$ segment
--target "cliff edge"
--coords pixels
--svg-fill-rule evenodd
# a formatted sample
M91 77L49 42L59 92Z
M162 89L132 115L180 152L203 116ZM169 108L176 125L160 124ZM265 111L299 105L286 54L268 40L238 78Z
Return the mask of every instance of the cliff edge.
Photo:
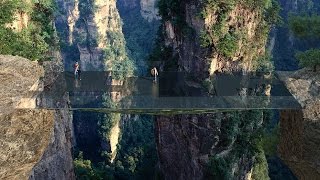
M286 85L288 89L301 105L302 106L302 110L282 110L280 116L280 140L278 149L281 158L292 170L297 177L302 180L305 179L320 179L320 150L319 146L320 142L320 76L319 72L312 72L306 69L303 69L295 72L278 72L279 77Z
M20 103L21 98L26 96L31 89L35 87L43 73L43 69L36 63L20 57L10 56L4 56L0 55L0 88L1 92L0 99L0 130L1 134L0 139L0 179L27 179L32 168L40 159L45 150L48 145L53 128L54 118L54 111L34 110L18 110L14 108Z
M41 100L35 92L41 91L41 79L44 75L44 69L37 63L21 57L0 55L0 88L1 92L0 97L0 168L0 179L20 180L25 179L75 179L73 168L73 164L71 151L72 145L72 117L67 109L54 110L46 110L34 109L36 106L36 99Z

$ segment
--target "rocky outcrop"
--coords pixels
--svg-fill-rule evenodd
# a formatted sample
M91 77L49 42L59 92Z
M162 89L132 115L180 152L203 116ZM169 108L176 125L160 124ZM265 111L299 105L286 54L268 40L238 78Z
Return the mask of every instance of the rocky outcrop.
M255 7L239 2L232 4L232 8L224 7L227 2L221 3L209 1L181 1L174 7L169 6L166 1L162 1L161 15L163 20L162 29L165 47L172 49L172 58L168 58L161 63L164 69L176 63L172 70L189 72L194 76L194 80L200 82L217 72L255 71L257 67L256 61L258 57L265 55L265 47L270 26L265 20L264 9ZM206 178L217 179L250 179L256 156L247 152L251 147L245 146L253 143L248 140L241 142L241 137L246 136L250 137L257 129L261 128L263 119L257 118L262 112L241 111L235 117L231 117L234 112L197 115L158 116L155 122L158 152L160 161L159 166L166 179L202 179ZM222 166L220 159L233 159L227 166L232 168L224 167L225 172L216 172L220 170L208 168L208 163L212 161L212 167ZM222 43L230 45L234 42L234 47L227 47L231 52L223 52ZM237 158L232 158L238 148L244 150ZM241 115L246 117L245 123L238 119ZM242 143L246 145L241 147L236 146ZM240 133L235 136L234 131ZM208 41L207 45L202 41ZM203 16L199 15L202 10Z
M34 62L30 62L30 61L24 58L13 56L6 56L0 55L0 70L1 74L0 78L1 82L1 91L0 102L1 100L0 109L0 115L8 114L13 111L15 107L21 106L22 100L24 98L30 98L34 95L29 92L31 91L36 91L39 86L39 79L44 75L44 71L38 64Z
M1 91L5 97L1 97L5 101L1 101L0 129L3 135L0 139L0 162L1 166L0 171L0 179L74 179L73 164L71 151L72 145L72 120L69 111L65 109L55 110L41 110L33 109L41 102L40 93L43 89L48 87L38 86L43 83L39 79L44 75L42 67L36 63L23 58L11 56L0 56L0 77L2 80ZM49 80L47 72L44 79ZM55 67L53 65L45 67ZM67 100L67 96L63 99Z
M320 148L319 150L320 139L320 77L319 73L315 73L305 69L296 72L284 73L279 73L279 75L286 85L289 90L292 94L302 106L302 110L282 110L280 116L280 140L278 150L281 158L290 168L299 179L320 179L320 172L319 168L320 164Z
M161 18L158 15L158 11L157 6L158 0L140 0L140 5L141 9L140 11L143 18L150 22L154 20L158 20Z
M0 87L2 92L1 97L1 101L0 130L2 135L0 138L0 179L27 179L33 167L41 158L48 145L53 130L54 118L54 111L38 110L31 110L23 109L19 110L15 109L16 105L20 104L20 100L26 97L30 97L29 91L33 90L32 88L36 83L37 85L40 78L43 74L42 68L36 63L23 58L11 56L0 56L0 78L2 83Z
M155 123L156 131L156 138L160 168L163 172L165 179L200 179L204 177L204 169L209 160L209 156L213 148L218 144L219 138L219 126L214 121L210 121L210 115L200 117L194 116L180 116L170 117L163 117L165 116L158 117Z
M254 143L252 142L242 142L241 137L245 131L252 135L258 129L263 120L262 116L256 119L252 118L244 123L240 117L240 113L233 116L227 113L216 113L212 114L190 115L160 116L156 117L155 125L156 129L156 140L159 159L159 167L165 179L220 179L229 173L231 179L247 179L252 171L252 167L255 161L253 156L247 150L248 147L244 146L239 147L239 144L246 143ZM212 161L212 157L229 159L226 164L214 164L210 167L209 162ZM224 166L224 173L218 171L222 169L214 169L213 166ZM243 151L237 156L239 148ZM236 116L237 120L234 119Z
M236 3L229 11L218 2L213 9L209 4L207 8L201 1L194 1L190 2L181 2L178 8L182 9L179 15L169 11L165 16L172 16L165 19L164 28L166 45L172 47L174 52L178 58L178 70L182 70L192 72L197 72L199 77L203 78L213 74L215 72L246 71L254 71L256 67L255 60L259 57L264 55L268 29L269 28L264 19L263 8L255 8L243 3ZM234 48L231 53L227 55L219 50L219 43L225 43L230 44L234 43ZM173 21L179 18L186 24L173 25ZM223 42L229 38L234 38L234 42ZM202 41L206 41L212 45L203 45ZM203 17L200 16L201 9L203 9ZM263 28L267 32L262 32ZM206 49L200 46L206 46ZM231 49L233 47L227 47Z
M27 179L36 163L39 162L49 143L53 129L54 119L54 111L38 110L16 110L16 111L0 117L1 131L2 136L0 138L0 179L16 180Z
M73 121L72 113L68 110L69 106L69 97L65 92L61 92L60 88L64 89L65 83L64 79L60 76L63 69L62 61L59 52L55 52L54 55L55 59L49 62L44 62L43 66L45 70L45 75L43 79L44 90L58 93L59 91L61 94L58 99L53 98L50 102L46 100L46 95L39 95L36 101L40 107L55 107L55 105L59 104L59 109L53 110L54 116L54 122L51 137L50 135L49 143L45 151L40 160L33 168L29 178L30 180L47 179L52 179L71 180L75 178L73 163L72 149L75 144L74 138ZM59 81L59 87L57 84Z
M155 20L159 20L160 18L160 16L158 14L158 8L157 6L158 0L118 0L119 7L122 8L127 9L125 10L130 11L134 9L139 9L140 13L143 18L149 22L151 22Z
M73 129L72 118L71 113L67 110L62 109L53 111L54 115L53 119L55 124L51 125L52 130L51 134L50 139L48 139L49 144L47 145L46 149L39 162L34 166L28 180L53 179L66 180L70 180L75 179L73 163L72 149L73 145L72 143L73 135Z
M72 70L72 65L75 61L79 61L80 64L83 71L95 71L110 70L110 60L109 55L105 55L105 49L115 44L112 42L120 37L114 37L115 32L116 33L122 34L121 20L117 9L115 0L108 1L96 0L89 1L79 0L66 1L56 0L59 8L62 13L57 16L56 19L57 28L59 36L62 42L68 46L62 48L63 56L67 70ZM125 57L119 57L119 62Z

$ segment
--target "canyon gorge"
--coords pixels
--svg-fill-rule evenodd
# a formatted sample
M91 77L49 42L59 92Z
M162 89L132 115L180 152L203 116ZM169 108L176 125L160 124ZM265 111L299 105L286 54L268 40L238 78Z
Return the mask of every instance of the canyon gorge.
M257 1L187 0L49 0L42 2L19 0L24 5L11 15L16 17L3 22L7 25L0 27L0 34L10 29L22 39L31 38L13 45L20 45L38 52L26 54L24 48L11 50L9 46L0 45L0 68L1 92L0 101L0 179L28 179L32 180L53 179L65 180L82 179L301 179L320 179L320 173L320 81L319 72L313 72L307 68L300 69L294 52L319 47L317 42L301 39L291 32L287 24L290 14L299 14L305 11L316 14L320 12L320 3L314 0L261 0ZM190 112L182 114L159 113L151 114L147 113L88 111L72 108L72 99L80 99L86 96L97 96L90 103L83 105L90 107L100 103L106 109L117 106L118 101L135 92L113 90L103 93L83 91L64 92L55 100L49 101L40 93L47 90L58 92L67 86L67 80L60 74L64 72L73 74L73 64L78 61L83 72L108 72L112 78L107 85L125 87L125 78L150 77L150 68L157 67L160 75L167 72L186 72L189 76L172 88L173 94L182 97L196 96L211 97L216 95L214 84L216 75L238 73L263 73L267 80L270 74L280 79L291 94L301 106L301 110L289 109L235 109L205 113ZM274 92L271 85L250 89L246 88L238 89L236 96L272 96ZM39 12L45 12L46 19L42 21L43 15ZM38 31L46 31L35 38ZM4 3L0 2L0 8L6 7ZM7 43L3 35L0 40ZM193 89L193 95L186 89ZM37 107L47 107L57 108L46 109ZM244 77L240 82L246 84Z

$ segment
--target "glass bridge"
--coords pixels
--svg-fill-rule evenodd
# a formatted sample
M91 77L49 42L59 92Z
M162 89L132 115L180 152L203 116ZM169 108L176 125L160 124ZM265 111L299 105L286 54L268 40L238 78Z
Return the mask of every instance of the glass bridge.
M234 110L265 109L301 109L300 105L290 93L282 82L274 75L259 73L252 73L245 75L240 73L226 74L216 74L209 80L203 80L204 83L198 83L200 80L194 80L191 73L177 72L161 72L156 83L153 82L153 77L131 77L121 81L112 79L112 73L108 72L82 72L81 79L75 78L72 72L64 72L59 75L57 82L37 92L31 92L38 95L35 99L37 108L42 109L51 109L68 108L74 110L103 111L101 112L144 113L173 112L180 113L197 113ZM66 98L68 106L65 105Z

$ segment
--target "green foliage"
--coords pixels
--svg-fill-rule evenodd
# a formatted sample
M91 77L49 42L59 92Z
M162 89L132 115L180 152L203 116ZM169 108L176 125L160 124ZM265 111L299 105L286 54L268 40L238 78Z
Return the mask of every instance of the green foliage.
M218 51L222 53L225 56L230 58L234 55L238 48L238 37L233 33L228 33L221 39L220 39L217 45L217 47Z
M88 17L88 15L92 15L95 12L96 8L94 5L94 0L80 0L79 3L79 7L78 5L80 14L81 17Z
M20 1L15 1L11 0L7 1L1 0L0 3L0 25L2 29L3 27L6 23L9 23L13 21L14 19L14 13L16 12L17 8L17 2L19 2Z
M212 39L210 35L204 31L201 31L200 36L200 43L201 47L206 48L204 47L209 47L213 42L212 43Z
M147 70L146 60L148 56L152 51L155 45L154 39L155 41L157 31L159 27L160 23L158 20L154 20L151 22L149 22L142 17L139 8L135 8L129 11L128 8L124 8L120 5L118 6L121 17L123 21L123 33L126 41L128 56L131 59L136 63L137 69L138 74L146 74Z
M255 162L253 168L252 175L252 179L257 180L268 180L270 179L268 173L268 166L266 158L261 146L260 146L255 155Z
M200 13L201 17L204 19L210 14L216 14L217 18L215 24L206 28L205 30L201 32L199 36L200 40L200 45L205 48L212 47L216 48L217 51L223 55L228 58L232 58L238 49L238 41L244 37L239 36L244 33L238 30L228 26L227 23L229 13L234 9L237 4L240 4L249 8L255 11L261 11L263 14L263 19L261 18L259 23L254 37L258 44L255 45L248 45L252 48L265 45L259 42L263 42L267 39L270 28L272 25L281 21L279 14L280 8L279 3L275 0L246 0L240 1L232 0L228 1L222 0L204 0L202 4L202 9Z
M111 154L106 151L101 152L102 159L98 162L92 163L88 160L84 160L82 153L80 152L74 162L77 179L148 179L153 179L156 173L155 168L157 161L157 157L154 133L154 125L151 116L142 116L136 117L123 121L121 124L122 133L120 141L117 148L117 157L111 165L110 160ZM102 136L107 136L110 130L107 126L111 127L113 123L109 121L110 124L105 123L103 128L98 129ZM109 115L110 118L113 115Z
M208 166L209 164L209 168L208 170L210 174L210 176L213 176L213 179L227 180L232 179L232 175L231 172L232 170L231 163L230 159L226 159L221 157L213 156L215 157L211 157Z
M320 37L320 17L319 15L305 16L300 16L290 15L289 18L289 27L292 32L297 36L301 38Z
M181 3L182 4L181 0L159 0L158 4L159 14L162 18L164 21L171 20L177 21L181 20L178 18L182 16L180 16L183 12L183 8L180 7Z
M281 8L279 2L275 0L270 0L270 2L268 2L264 5L265 9L264 15L264 19L267 23L267 24L271 26L271 25L278 24L282 23L282 19L280 15L279 14L281 10Z
M254 67L255 71L262 72L272 72L274 69L274 67L271 56L272 55L266 54L263 56L258 57L256 61L253 63L255 63L253 69Z
M113 78L118 80L122 80L127 77L133 74L135 67L133 63L130 59L129 60L128 58L121 61L113 61L112 64L112 74Z
M110 136L111 129L115 126L116 123L120 121L121 115L117 113L109 113L104 115L103 118L99 119L98 123L100 136L102 137L102 140L107 141L109 140Z
M235 7L235 1L233 0L229 1L217 0L205 0L204 3L203 8L200 14L204 20L208 16L206 15L214 13L218 14L217 21L214 26L210 27L210 29L201 32L200 35L200 43L201 47L208 47L214 44L214 38L215 38L219 41L220 39L227 40L228 36L223 34L225 34L224 26L226 25L227 16L230 11Z
M6 54L17 55L28 58L32 60L39 60L48 59L49 46L56 47L56 38L54 35L54 30L52 25L53 17L54 3L50 0L46 0L40 3L35 3L29 4L26 2L19 0L10 0L6 1L0 1L0 42L1 40L0 49L0 54ZM23 28L21 31L15 31L8 27L8 23L12 23L15 19L14 18L16 13L26 13L30 16L30 20L32 20L28 22L28 27Z
M268 111L256 110L249 110L247 111L236 111L225 114L225 118L221 119L221 131L219 147L224 150L228 149L231 151L222 154L218 154L211 157L208 166L208 172L210 179L233 179L234 174L232 174L232 169L236 163L241 162L241 159L254 157L253 174L254 179L268 179L268 168L263 148L263 139L262 141L263 133L263 122L266 118L270 118Z
M203 84L203 86L207 91L209 94L214 94L215 89L214 84L214 80L210 78L208 78L204 80L202 86Z
M174 26L177 34L178 33L179 33L185 37L189 37L190 34L194 33L194 31L186 22L184 16L185 18L185 9L183 6L184 2L181 0L159 0L158 3L159 14L161 17L163 22L164 21L170 21Z
M122 136L116 161L115 170L115 174L122 179L153 179L155 176L155 166L157 162L157 158L156 147L154 139L154 125L151 116L141 116L136 120L131 119L125 123L123 127L124 129Z
M75 172L77 180L101 180L105 178L103 177L106 177L103 171L94 167L93 166L90 160L84 160L83 158L83 154L84 153L80 152L78 157L74 159L74 164Z
M274 128L273 128L271 132L265 132L263 136L262 137L261 141L265 155L270 156L275 156L277 153L277 147L279 140L279 124Z
M132 75L135 69L135 65L133 63L131 59L129 59L126 49L126 45L124 37L122 33L123 32L115 32L109 31L111 32L107 32L107 34L108 46L104 49L107 64L109 64L110 65L106 67L106 70L112 70L112 77L117 80L123 80L124 78Z
M319 66L320 64L320 49L311 49L304 52L299 52L296 54L296 58L299 60L300 66L305 67L311 67L315 71L317 70L317 66Z

